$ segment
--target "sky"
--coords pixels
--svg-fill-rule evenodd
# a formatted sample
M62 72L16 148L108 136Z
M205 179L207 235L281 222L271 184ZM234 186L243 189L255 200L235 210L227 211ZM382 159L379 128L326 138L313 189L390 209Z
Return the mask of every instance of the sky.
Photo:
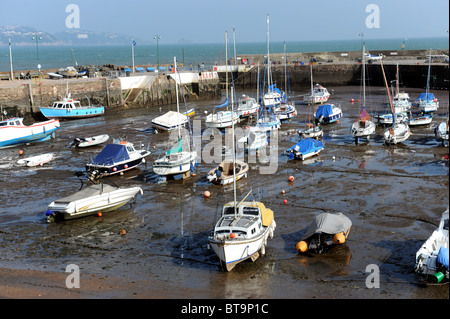
M151 42L156 34L161 36L160 43L174 44L184 40L193 43L222 43L226 30L231 41L235 27L235 42L266 42L267 14L270 15L270 41L290 41L339 40L360 39L359 34L364 33L366 39L443 37L448 37L449 19L449 0L323 0L319 1L307 0L286 0L282 1L268 0L118 0L29 0L11 1L2 0L0 15L0 26L29 26L41 31L52 33L69 30L66 20L74 11L65 12L68 5L75 4L79 9L79 27L71 29L113 33L117 33Z

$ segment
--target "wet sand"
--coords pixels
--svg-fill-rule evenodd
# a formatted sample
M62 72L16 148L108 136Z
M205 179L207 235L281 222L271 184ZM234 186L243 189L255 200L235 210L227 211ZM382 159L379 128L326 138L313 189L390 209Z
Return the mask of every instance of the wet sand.
M384 128L378 127L376 136L368 143L355 144L350 135L351 124L359 113L362 104L350 100L360 98L360 89L356 87L328 87L334 92L329 102L340 103L345 117L338 123L325 126L324 144L326 148L318 157L304 162L288 160L281 152L298 141L296 130L303 128L308 118L308 106L297 105L298 115L289 123L284 123L280 132L277 155L278 165L276 173L268 175L258 174L262 163L251 164L249 177L238 182L238 198L243 198L251 188L255 199L260 199L275 212L277 227L274 238L269 240L265 255L254 262L242 262L230 273L222 271L216 254L207 248L207 237L225 202L232 200L232 186L211 186L204 177L214 164L199 163L195 176L185 180L172 180L160 185L150 165L168 149L166 133L156 134L149 130L151 119L176 106L112 112L101 118L63 122L54 140L31 145L0 150L1 185L0 232L0 298L105 298L300 299L326 298L357 299L449 299L448 285L427 285L413 270L416 251L437 226L441 215L449 203L448 150L434 139L434 126L448 117L448 91L435 91L441 106L429 127L412 127L412 136L405 143L394 146L384 146L381 135ZM142 143L152 151L145 166L112 178L119 185L140 185L144 192L131 207L127 205L117 211L70 221L46 224L45 213L49 202L78 190L80 184L74 173L99 152L101 147L79 150L68 149L67 145L77 136L93 136L107 132L113 138L125 137L136 144ZM346 243L320 255L299 255L294 248L316 214L322 212L342 212L352 220L353 225ZM18 150L23 148L26 156L47 152L55 152L55 158L50 165L34 168L17 167ZM386 93L383 88L372 87L366 108L371 112L385 112ZM65 270L71 263L80 267L80 288L66 288L65 281L68 275ZM367 265L378 265L380 272L380 288L366 288ZM196 107L196 118L204 122L205 110L209 112L220 100L188 105ZM422 90L406 89L413 100ZM201 195L208 189L212 195L208 200ZM290 175L296 177L293 183L287 182Z

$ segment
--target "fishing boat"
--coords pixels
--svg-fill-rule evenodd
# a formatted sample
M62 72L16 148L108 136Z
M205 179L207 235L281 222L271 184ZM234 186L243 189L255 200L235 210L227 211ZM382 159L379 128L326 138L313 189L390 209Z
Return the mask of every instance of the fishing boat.
M411 126L420 126L427 125L431 123L433 118L433 114L431 113L422 113L424 112L418 113L414 113L410 112L410 114L408 118L408 125Z
M111 144L107 144L99 154L92 160L85 165L86 171L91 172L95 171L98 172L99 177L108 176L124 172L136 168L137 166L146 162L145 158L152 153L150 151L143 149L135 149L133 143L121 140L116 140Z
M54 133L60 126L59 120L50 120L42 122L37 122L28 126L23 124L23 118L16 117L0 121L0 148L8 147L23 144L44 141L54 137Z
M234 163L232 159L226 159L220 164L212 170L208 172L207 177L208 181L214 184L222 185L226 185L232 183L235 178L236 181L247 177L248 172L249 168L248 164L240 160L236 160Z
M383 137L386 145L395 144L403 142L408 139L411 134L409 126L406 122L402 121L402 122L398 121L395 110L389 90L383 65L382 60L381 61L381 67L386 87L389 100L389 104L391 105L393 117L393 124L384 132Z
M426 91L425 93L421 93L417 99L415 101L415 105L423 112L436 112L439 107L439 103L438 99L434 96L434 94L429 92L430 81L431 61L432 60L431 49L430 50L428 69L426 87Z
M441 282L445 277L448 281L449 277L449 208L442 214L438 227L425 242L416 253L415 262L415 272L422 275L432 276L428 278L437 283Z
M309 138L304 138L294 145L286 150L285 152L289 157L291 159L297 159L304 160L308 158L319 154L325 147L322 141L317 139Z
M54 154L52 153L45 153L47 154L42 154L34 156L24 158L17 160L17 164L30 167L37 166L41 166L49 162L54 159Z
M52 105L45 107L40 106L39 108L41 113L48 119L76 119L93 117L102 116L105 112L104 106L98 106L88 105L82 106L81 102L71 97L71 93L68 92L68 83L67 85L66 96L60 101L53 102Z
M99 145L106 142L110 138L108 134L102 134L97 136L89 137L76 137L69 145L69 147L74 148L82 148Z
M313 252L318 254L325 252L333 246L345 243L350 231L352 224L350 219L342 213L321 213L316 215L313 221L307 229L300 242L296 243L296 248L299 253Z
M240 118L244 118L257 114L258 111L260 107L255 98L249 97L244 95L243 97L239 99L237 106L237 114L238 114Z
M53 201L48 205L46 213L47 222L53 222L60 219L67 220L93 215L100 212L103 213L119 209L132 200L134 200L139 193L142 195L144 191L139 187L121 187L104 183L99 183L94 177L90 180L94 182L92 185L84 187L83 181L80 189L74 193L62 198Z
M318 107L318 109L314 115L315 117L315 124L329 124L334 123L339 121L339 120L343 115L343 113L341 107L334 104L323 104Z
M170 131L183 127L187 124L189 120L188 116L179 112L172 111L168 111L168 112L161 116L152 119L152 124L153 128L157 130Z
M195 168L196 164L197 157L197 153L195 150L191 150L190 141L187 142L187 150L183 150L183 145L182 141L181 128L182 127L178 126L178 141L176 146L170 150L166 152L164 156L156 160L153 164L153 170L157 175L162 176L168 176L173 175L184 174ZM179 113L178 82L176 85L177 106L177 110ZM176 72L178 75L176 59L174 56L174 64Z
M355 139L355 143L358 144L360 138L367 138L368 142L370 140L370 136L374 134L376 129L375 122L371 121L369 113L366 110L366 104L365 83L366 79L365 78L365 43L363 46L362 75L363 97L363 107L356 121L352 124L351 131L352 135Z
M449 142L449 122L448 120L445 122L441 122L440 124L436 126L435 131L435 136L437 140L438 141L442 142L442 146L448 146Z

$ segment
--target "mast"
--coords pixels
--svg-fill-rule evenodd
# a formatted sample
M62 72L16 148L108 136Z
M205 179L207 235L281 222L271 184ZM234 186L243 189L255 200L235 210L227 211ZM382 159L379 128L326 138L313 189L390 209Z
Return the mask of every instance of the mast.
M236 160L235 145L234 124L234 120L232 120L232 140L233 160L233 186L234 206L234 214L235 220L237 217L237 212L236 201L237 203L236 196ZM231 90L231 109L232 115L234 112L234 97L233 99L234 93L234 80L233 83Z
M178 86L177 81L175 81L176 91L177 110L178 126L178 135L179 141L181 138L181 128L179 114L179 103L178 90ZM177 72L177 68L176 57L174 57L174 62L175 72Z
M363 69L362 71L363 85L363 108L365 108L366 102L365 85L365 43L363 43L363 52L362 65Z
M271 69L270 52L269 45L270 41L269 36L270 36L269 27L269 14L267 14L267 57L268 73L267 71L268 79L268 92L270 92L271 88Z
M392 99L389 90L385 74L383 65L382 60L380 60L383 76L387 90L388 95L389 99L389 101L393 114L393 126L395 126L395 118L396 120L395 108L392 102Z
M429 65L428 68L427 78L426 91L427 103L428 101L428 97L429 81L430 77L431 61L431 55L432 51L430 47Z
M226 99L228 99L228 44L227 35L227 31L225 31L225 39L226 49L225 47L226 53Z
M285 63L285 91L288 92L287 83L287 60L286 47L286 43L284 40L284 47Z

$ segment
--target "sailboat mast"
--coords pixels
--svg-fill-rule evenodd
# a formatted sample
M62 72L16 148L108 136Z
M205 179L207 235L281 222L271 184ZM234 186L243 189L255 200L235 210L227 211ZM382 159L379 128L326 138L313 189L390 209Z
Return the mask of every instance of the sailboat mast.
M177 110L178 126L178 137L180 140L181 136L181 128L179 114L179 103L178 90L178 86L177 81L175 81L176 91ZM176 57L174 57L174 62L175 72L177 72L177 68Z
M386 76L385 74L383 65L382 60L380 60L383 76L387 90L389 101L393 114L393 126L395 126L395 121L396 117L395 108L392 102L392 100L389 89L387 82Z
M430 50L429 63L427 76L426 93L426 97L428 102L428 97L429 81L430 77L431 61L431 55L432 51L430 47Z
M234 217L237 218L237 212L236 201L237 203L236 196L236 162L235 141L234 126L234 122L232 119L232 141L233 161L233 177L234 205ZM231 111L233 115L234 113L234 97L233 99L234 93L234 81L233 84L231 88Z
M365 107L366 103L365 85L365 42L363 45L363 54L362 63L363 71L362 69L363 91L363 107Z
M288 92L287 83L287 60L286 47L286 43L284 40L284 47L285 63L285 91Z
M226 97L228 100L228 44L227 35L227 31L225 31L225 39L226 49L225 47L226 55Z
M269 28L269 14L267 14L267 56L268 74L267 72L268 78L268 92L270 92L271 84L271 68L270 53L269 42L270 44L269 33L270 35Z

